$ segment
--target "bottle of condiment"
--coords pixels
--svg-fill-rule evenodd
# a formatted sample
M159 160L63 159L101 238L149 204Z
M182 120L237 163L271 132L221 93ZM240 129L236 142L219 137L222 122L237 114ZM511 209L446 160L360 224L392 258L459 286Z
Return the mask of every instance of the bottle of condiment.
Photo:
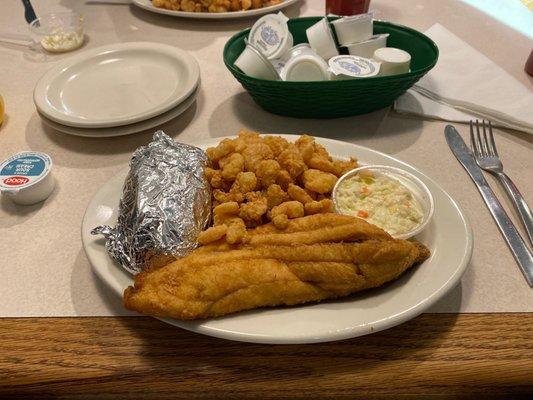
M326 15L333 14L333 15L346 16L360 14L368 12L370 0L326 0Z

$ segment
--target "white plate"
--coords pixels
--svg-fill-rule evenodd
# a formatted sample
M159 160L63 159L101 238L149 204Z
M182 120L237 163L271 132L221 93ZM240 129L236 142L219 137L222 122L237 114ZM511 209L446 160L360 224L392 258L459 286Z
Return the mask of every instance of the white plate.
M183 113L195 102L199 88L196 91L176 107L158 116L139 122L133 124L107 128L79 128L60 124L47 118L43 115L38 113L44 124L58 131L76 136L89 137L111 137L122 136L141 132L161 125L177 117Z
M174 47L157 43L145 42L132 42L115 44L86 51L58 63L39 80L34 91L34 101L38 111L49 119L64 125L87 128L99 128L119 126L135 123L161 114L175 107L190 95L198 85L200 74L198 63L189 53Z
M458 205L438 184L413 167L389 156L367 148L339 141L317 138L318 142L324 145L333 156L340 157L356 156L362 163L396 166L410 172L423 181L433 194L435 202L435 212L431 223L417 238L431 250L431 257L422 264L413 268L397 280L380 288L335 301L331 301L294 307L260 309L198 322L187 322L171 319L162 319L166 322L185 329L212 336L233 340L262 343L302 343L323 342L350 338L368 334L395 326L417 316L433 304L458 283L469 262L472 251L472 234L470 226ZM118 295L122 295L125 288L133 283L132 277L113 261L106 252L103 238L90 235L90 229L103 224L114 226L117 216L117 207L121 195L123 181L128 171L124 170L112 178L98 191L88 206L82 224L82 240L85 251L96 274ZM202 148L216 145L223 137L195 144ZM293 135L281 135L293 142L298 137Z
M190 12L169 10L153 6L152 1L150 0L133 0L133 3L137 6L146 10L156 13L174 16L178 17L198 19L223 19L244 18L262 15L268 13L272 13L295 3L300 0L285 0L279 4L262 8L243 11L217 13L201 12Z

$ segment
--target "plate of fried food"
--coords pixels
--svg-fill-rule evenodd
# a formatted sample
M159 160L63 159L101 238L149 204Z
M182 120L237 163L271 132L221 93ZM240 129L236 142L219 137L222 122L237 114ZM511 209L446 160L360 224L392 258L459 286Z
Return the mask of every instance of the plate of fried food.
M134 4L139 7L152 12L179 17L199 19L221 19L244 18L262 15L276 11L295 3L300 0L133 0Z
M385 154L354 144L304 135L264 135L242 130L237 136L194 143L195 150L204 149L209 166L203 168L204 179L210 190L212 218L197 236L197 248L182 257L164 257L154 261L138 274L129 273L110 257L102 240L90 233L95 226L116 224L127 169L111 178L96 194L87 208L82 225L83 245L94 271L106 285L123 298L126 308L188 330L225 339L261 343L308 343L334 341L368 334L400 324L425 311L458 283L469 262L472 251L472 234L470 226L459 206L437 183L412 166ZM355 203L334 198L336 192L353 194ZM417 236L397 235L402 227L412 230ZM351 210L341 213L339 203ZM378 165L372 173L367 168Z

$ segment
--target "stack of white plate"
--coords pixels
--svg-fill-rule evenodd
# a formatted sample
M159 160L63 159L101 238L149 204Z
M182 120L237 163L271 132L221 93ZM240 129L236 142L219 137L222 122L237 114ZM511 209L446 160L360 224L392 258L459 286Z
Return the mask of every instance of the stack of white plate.
M58 63L39 80L34 91L34 101L38 112L44 123L59 131L79 136L104 137L126 135L150 129L176 118L195 102L200 82L200 75L198 63L189 53L171 46L147 42L131 42L111 45L89 50Z

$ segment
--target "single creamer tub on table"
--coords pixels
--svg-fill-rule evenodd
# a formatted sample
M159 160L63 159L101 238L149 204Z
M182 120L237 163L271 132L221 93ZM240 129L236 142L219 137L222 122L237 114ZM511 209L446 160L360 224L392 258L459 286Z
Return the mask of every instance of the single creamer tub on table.
M55 186L55 182L51 172L52 166L52 159L47 154L39 152L25 151L14 155L0 164L0 192L11 199L15 203L23 205L29 205L37 203L46 199L53 191Z

